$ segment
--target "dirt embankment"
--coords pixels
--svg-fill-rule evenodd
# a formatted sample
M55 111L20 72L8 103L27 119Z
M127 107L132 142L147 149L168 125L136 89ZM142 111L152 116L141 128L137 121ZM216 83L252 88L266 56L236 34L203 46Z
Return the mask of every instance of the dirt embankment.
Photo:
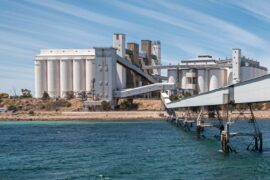
M81 99L77 99L65 100L61 99L59 100L55 100L49 99L45 100L30 98L23 99L3 99L0 103L0 107L9 108L14 108L17 110L13 112L4 112L0 113L0 120L93 120L128 119L164 119L168 116L166 112L162 110L163 106L161 100L141 99L134 99L132 103L136 104L136 109L128 110L102 111L98 111L82 112L83 104ZM263 105L259 105L262 110L255 110L254 113L256 119L270 119L270 111L267 104ZM235 113L238 111L235 111L233 117L235 119L248 119L250 116L247 110L243 116ZM178 116L182 116L183 112L177 111ZM195 113L193 118L197 118ZM223 111L220 115L225 114Z
M132 102L137 105L137 109L127 111L123 110L109 111L98 111L82 112L83 104L81 99L64 100L63 99L57 100L48 99L46 100L30 98L24 99L6 99L2 100L0 106L6 108L17 109L13 112L8 112L0 113L0 120L98 120L121 119L164 119L167 114L161 110L162 104L160 100L150 100L136 99Z

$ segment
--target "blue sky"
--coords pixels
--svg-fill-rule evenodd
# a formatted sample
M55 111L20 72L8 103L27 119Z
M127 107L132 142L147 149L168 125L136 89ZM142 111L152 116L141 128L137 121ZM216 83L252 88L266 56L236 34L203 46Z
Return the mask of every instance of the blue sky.
M34 90L34 56L38 54L40 48L90 48L96 46L111 46L112 35L115 31L127 34L127 41L139 42L143 39L160 40L162 47L162 64L179 63L181 59L194 57L200 54L210 54L217 58L231 57L231 49L236 47L241 48L244 55L259 60L261 64L270 68L270 1L262 0L255 1L251 0L228 0L224 1L206 0L179 0L175 1L169 0L112 0L82 0L78 1L70 0L55 1L51 0L1 0L0 11L0 92L6 92L11 93L15 88L18 93L22 87Z

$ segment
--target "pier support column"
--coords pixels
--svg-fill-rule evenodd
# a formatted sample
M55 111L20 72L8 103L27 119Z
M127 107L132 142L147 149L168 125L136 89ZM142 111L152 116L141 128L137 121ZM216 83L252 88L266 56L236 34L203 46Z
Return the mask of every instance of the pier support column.
M261 131L259 134L259 143L260 141L259 148L259 152L262 152L263 150L263 139Z
M202 119L204 111L204 107L201 107L200 110L200 112L197 118L197 123L196 121L197 125L196 130L196 135L197 139L200 139L201 135L201 131L203 130L202 124L200 123L202 123Z
M221 136L221 148L223 152L227 154L228 153L232 150L231 149L229 145L229 123L226 123L225 129L226 130L222 131Z

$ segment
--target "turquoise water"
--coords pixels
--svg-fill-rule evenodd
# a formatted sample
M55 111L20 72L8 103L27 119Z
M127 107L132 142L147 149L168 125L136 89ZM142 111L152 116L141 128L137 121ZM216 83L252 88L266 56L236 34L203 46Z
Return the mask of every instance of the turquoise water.
M195 139L195 134L176 127L169 123L163 121L103 122L67 122L0 122L0 179L163 179L270 179L270 121L260 121L259 123L264 135L264 153L249 152L245 150L246 146L250 141L246 138L238 138L232 140L232 144L238 150L238 154L225 155L219 152L219 142L213 137L218 131L214 129L207 129L204 133L205 138L198 140ZM249 125L247 122L238 122L234 126L238 128L243 128L247 129Z

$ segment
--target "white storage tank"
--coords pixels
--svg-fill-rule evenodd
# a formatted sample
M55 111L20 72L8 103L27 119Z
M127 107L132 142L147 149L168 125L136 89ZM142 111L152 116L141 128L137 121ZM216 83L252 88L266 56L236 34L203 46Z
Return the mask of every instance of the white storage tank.
M254 67L250 67L250 79L254 79L255 77L255 68Z
M251 77L250 75L252 74L250 73L251 71L251 67L246 66L242 66L244 67L241 67L241 74L240 72L241 81L246 81L252 78Z
M228 87L230 85L232 85L233 80L233 76L232 69L230 68L226 68L227 74L227 83Z
M70 92L71 94L73 90L73 78L72 80L73 72L72 74L73 69L72 64L72 60L60 60L60 94L61 92L60 96L63 98L66 98Z
M187 70L181 70L182 74L182 76L181 85L182 89L187 89L186 83L187 85L187 80L186 73L189 71Z
M259 77L259 70L256 66L255 71L255 78Z
M220 74L220 70L218 69L212 69L214 70L210 70L209 74L210 73L209 77L210 75L209 90L209 91L214 90L219 88L221 79Z
M223 69L220 70L220 75L219 88L225 87L227 85L226 78L226 71Z
M76 96L78 96L78 93L84 91L85 91L85 60L81 59L77 59L73 60L73 90Z
M42 97L44 92L46 91L47 92L47 61L45 60L36 60L35 63L35 96L36 98L40 98Z
M206 91L206 89L205 91L207 85L205 79L206 79L205 77L206 75L205 70L198 70L197 73L198 81L197 79L198 83L198 93L202 93Z
M175 69L168 69L168 82L171 83L175 83L176 85L178 77L177 76L177 70Z
M47 64L48 72L47 70L48 80L48 93L51 98L56 98L60 96L60 74L59 70L60 70L59 64L59 60L48 60Z
M95 59L87 59L86 62L86 90L87 92L91 92L93 90L94 86L95 77L96 69Z
M262 74L262 72L261 68L258 68L258 77L264 76Z

